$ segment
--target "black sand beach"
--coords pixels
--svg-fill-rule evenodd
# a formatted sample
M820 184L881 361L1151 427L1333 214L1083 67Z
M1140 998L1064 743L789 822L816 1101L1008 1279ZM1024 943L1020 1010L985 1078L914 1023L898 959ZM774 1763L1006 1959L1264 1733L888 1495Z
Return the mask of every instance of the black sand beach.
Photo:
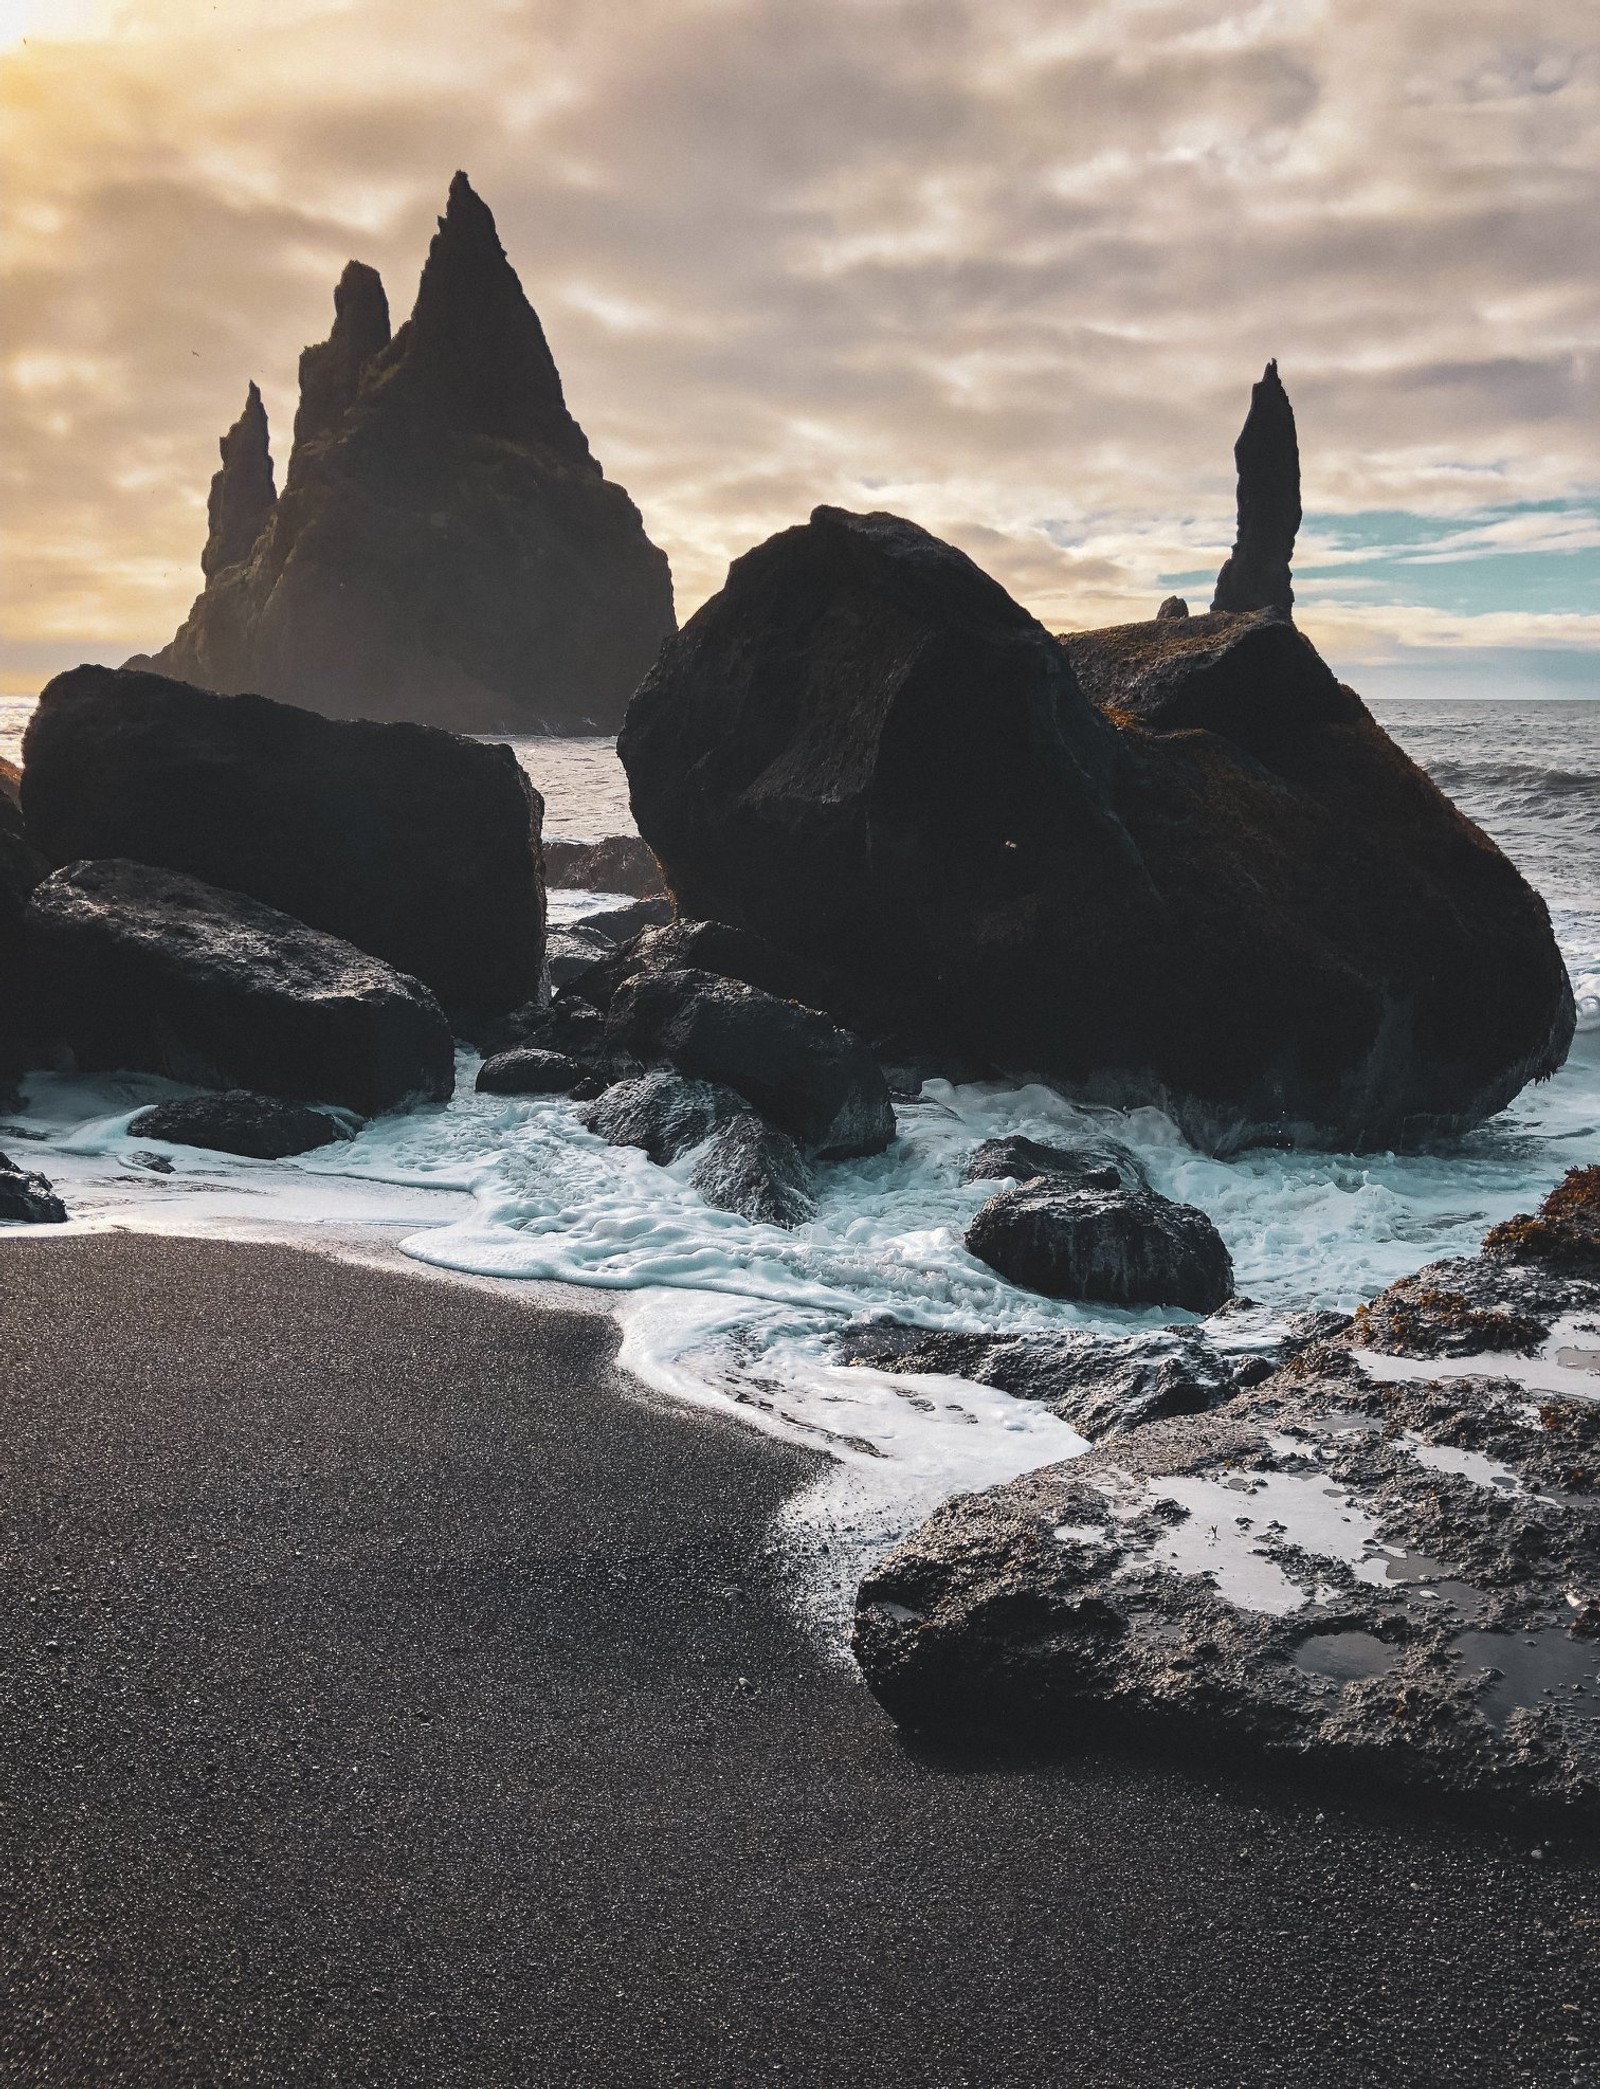
M781 1605L765 1533L773 1510L816 1468L806 1455L716 1420L647 1403L620 1383L609 1322L280 1248L109 1236L0 1242L0 1672L0 2080L22 2084L583 2084L1276 2085L1587 2084L1599 2080L1600 1877L1591 1847L1177 1768L1091 1756L1050 1767L973 1770L916 1761L850 1671L825 1662Z

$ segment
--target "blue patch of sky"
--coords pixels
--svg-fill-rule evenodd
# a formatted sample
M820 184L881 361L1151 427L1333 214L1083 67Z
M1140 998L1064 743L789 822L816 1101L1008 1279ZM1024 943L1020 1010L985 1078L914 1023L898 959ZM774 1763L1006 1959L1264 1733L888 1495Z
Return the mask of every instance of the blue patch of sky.
M1600 612L1600 501L1509 504L1444 519L1400 510L1373 510L1344 515L1307 514L1294 563L1297 592L1306 602L1340 600L1376 606L1416 605L1462 616L1499 610L1549 614ZM1160 585L1180 591L1208 588L1216 568L1208 566L1159 576Z

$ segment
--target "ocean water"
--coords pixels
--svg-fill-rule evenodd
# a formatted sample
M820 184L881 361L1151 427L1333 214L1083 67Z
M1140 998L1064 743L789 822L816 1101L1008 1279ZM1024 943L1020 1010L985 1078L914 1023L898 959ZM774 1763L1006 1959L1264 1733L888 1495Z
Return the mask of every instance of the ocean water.
M476 1281L577 1284L609 1304L623 1327L623 1363L656 1392L722 1409L835 1454L827 1476L785 1512L787 1535L812 1563L806 1588L820 1618L837 1625L864 1562L946 1495L994 1483L1085 1447L1071 1428L1029 1404L958 1379L908 1378L835 1364L831 1342L843 1324L877 1316L963 1330L1156 1327L1185 1315L1071 1306L1014 1290L964 1251L961 1234L987 1189L959 1182L962 1161L980 1139L1011 1130L1058 1143L1091 1120L1132 1144L1159 1189L1205 1208L1231 1248L1240 1289L1258 1305L1227 1325L1238 1348L1263 1346L1284 1314L1309 1305L1348 1307L1425 1261L1473 1249L1486 1226L1536 1202L1567 1167L1600 1158L1600 703L1519 705L1413 702L1373 706L1391 733L1512 856L1545 896L1582 1003L1582 1029L1567 1068L1471 1135L1423 1155L1251 1152L1221 1162L1189 1148L1161 1112L1083 1112L1040 1086L930 1084L899 1116L900 1137L886 1154L821 1170L818 1217L793 1234L710 1210L689 1186L690 1159L665 1170L583 1133L565 1101L476 1096L470 1056L451 1104L373 1122L352 1141L287 1164L252 1163L128 1138L130 1115L173 1085L146 1076L88 1083L36 1076L0 1143L56 1180L79 1228L110 1225L254 1235L289 1225L346 1252L382 1237L438 1272ZM547 830L577 838L627 828L626 787L610 741L514 741L547 802ZM557 893L552 912L571 915L585 898Z

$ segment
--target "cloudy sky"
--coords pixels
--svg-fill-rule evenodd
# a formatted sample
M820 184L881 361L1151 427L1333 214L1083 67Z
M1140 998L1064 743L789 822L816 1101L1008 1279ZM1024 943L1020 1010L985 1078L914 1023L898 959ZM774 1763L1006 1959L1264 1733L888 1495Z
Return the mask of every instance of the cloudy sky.
M1055 629L1143 616L1172 588L1203 598L1232 533L1232 441L1264 359L1276 355L1299 417L1307 515L1296 566L1302 620L1347 676L1370 693L1600 694L1600 6L1583 0L545 0L0 0L5 282L0 309L4 571L0 687L21 691L78 658L114 659L169 638L195 591L214 445L255 376L269 404L281 482L299 347L328 331L333 280L351 255L378 265L402 317L452 170L463 165L492 207L596 452L671 555L682 614L717 587L730 557L822 502L897 510L958 541Z

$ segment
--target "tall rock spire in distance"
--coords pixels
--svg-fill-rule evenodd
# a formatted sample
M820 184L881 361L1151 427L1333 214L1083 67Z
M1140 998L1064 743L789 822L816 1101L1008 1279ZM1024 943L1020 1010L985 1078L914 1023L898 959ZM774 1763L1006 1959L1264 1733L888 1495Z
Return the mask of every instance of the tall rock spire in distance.
M299 361L300 396L294 427L295 450L331 434L356 396L366 365L390 342L391 330L388 302L379 272L364 263L349 261L334 292L335 320L328 340L305 347ZM294 474L294 460L291 456L290 475Z
M1237 472L1237 531L1234 549L1219 571L1212 610L1293 609L1290 563L1296 536L1302 518L1298 445L1293 411L1273 359L1253 389L1250 409L1234 449Z
M241 415L220 440L221 469L212 477L208 499L208 538L202 553L202 569L207 578L247 559L275 509L276 495L267 416L258 387L251 380Z

